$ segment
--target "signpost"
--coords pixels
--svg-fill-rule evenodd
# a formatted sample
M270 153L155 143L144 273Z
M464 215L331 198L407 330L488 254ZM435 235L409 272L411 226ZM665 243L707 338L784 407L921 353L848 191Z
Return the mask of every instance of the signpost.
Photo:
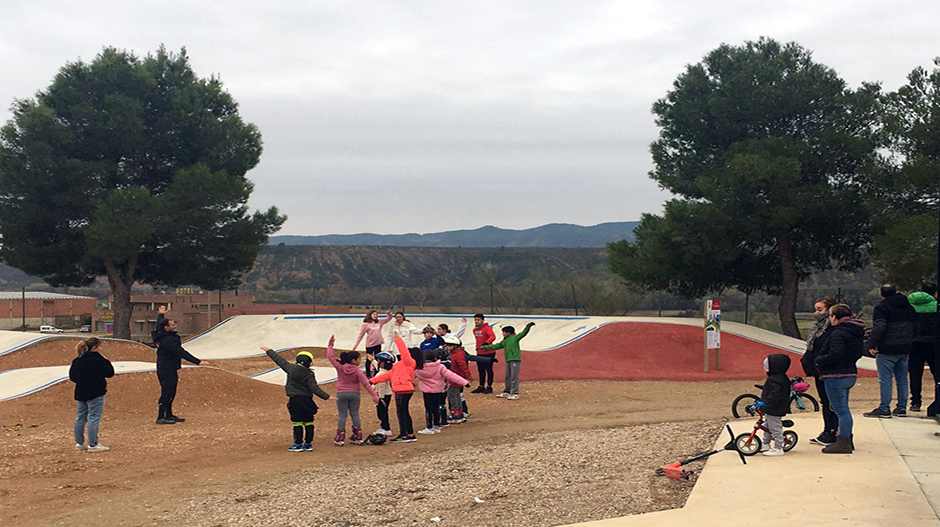
M707 374L709 370L708 349L715 349L715 369L720 371L720 329L721 317L720 300L707 300L705 304L705 314L704 327L705 331L703 356L704 370Z

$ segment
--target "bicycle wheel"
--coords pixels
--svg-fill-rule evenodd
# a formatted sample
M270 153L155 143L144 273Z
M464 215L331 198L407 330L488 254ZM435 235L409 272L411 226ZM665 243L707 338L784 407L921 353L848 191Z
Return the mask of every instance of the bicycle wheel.
M797 395L791 395L789 411L790 413L819 412L819 403L812 395L805 393ZM798 396L801 400L803 408L797 403L797 398Z
M735 399L732 404L732 412L735 418L755 416L755 412L753 409L753 404L759 401L759 397L752 394L742 394Z
M798 442L798 437L797 433L791 430L787 430L783 432L784 440L784 444L783 449L786 453L791 450L795 447Z
M746 433L742 433L735 438L734 443L735 448L745 456L754 456L760 452L762 445L762 441L759 436L755 434L752 439L751 434Z

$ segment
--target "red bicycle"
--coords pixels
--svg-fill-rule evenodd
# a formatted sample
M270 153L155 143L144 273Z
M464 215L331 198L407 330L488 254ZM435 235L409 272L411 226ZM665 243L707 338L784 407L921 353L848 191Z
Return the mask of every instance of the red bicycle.
M735 437L734 442L735 448L742 454L746 456L752 456L757 454L761 451L762 445L762 439L758 436L758 432L765 432L770 433L770 431L764 424L764 417L760 407L754 409L758 416L758 418L751 433L742 433ZM784 439L783 451L787 452L793 449L796 445L798 441L798 434L794 431L785 429L783 433ZM781 421L784 428L789 428L793 426L793 420L785 419Z

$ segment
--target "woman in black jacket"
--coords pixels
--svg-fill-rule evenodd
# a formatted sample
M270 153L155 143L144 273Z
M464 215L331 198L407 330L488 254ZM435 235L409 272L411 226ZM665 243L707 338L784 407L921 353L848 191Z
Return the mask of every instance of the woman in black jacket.
M158 417L155 424L167 425L185 421L185 419L174 415L172 409L172 404L175 398L178 384L178 371L181 367L181 358L197 365L208 365L208 361L202 361L191 354L182 347L180 338L176 331L176 322L165 317L166 307L160 305L156 328L152 333L152 337L157 346L157 374L161 389L161 395L158 402Z
M820 378L824 380L831 407L838 419L838 434L835 443L824 448L822 453L841 453L850 454L854 450L853 431L853 420L848 403L850 390L855 385L857 378L857 362L862 356L865 323L853 318L851 309L846 304L838 304L829 309L830 322L834 328L815 361Z
M78 343L76 350L78 355L72 362L69 372L69 379L75 383L74 397L78 404L77 415L74 426L75 449L91 452L100 452L110 450L107 446L99 444L98 439L99 425L103 412L107 387L106 379L114 376L114 369L110 361L98 352L101 342L98 338L91 338ZM86 447L84 436L86 422L88 431L88 442Z
M815 378L815 385L822 409L822 415L824 422L824 429L816 438L810 439L811 443L826 446L836 442L836 431L838 427L838 418L832 410L826 390L824 380L820 378L815 363L815 359L823 348L834 329L829 320L829 309L837 303L830 297L824 297L817 300L814 304L814 311L815 322L807 334L806 349L801 359L801 363L805 376Z

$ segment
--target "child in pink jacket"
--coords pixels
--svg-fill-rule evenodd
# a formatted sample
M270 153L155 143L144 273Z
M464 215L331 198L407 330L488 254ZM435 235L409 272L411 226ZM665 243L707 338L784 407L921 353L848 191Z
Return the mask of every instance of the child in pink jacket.
M342 352L338 361L335 357L333 346L335 339L332 335L327 348L327 357L337 371L336 394L338 413L337 433L334 439L334 445L343 446L345 442L345 430L347 415L351 416L353 423L352 430L351 443L359 445L364 443L359 413L360 401L360 385L364 386L377 405L379 398L364 374L359 368L360 362L360 355L358 351Z
M417 433L424 434L431 434L440 433L442 423L441 418L445 400L446 381L453 385L464 387L468 384L467 380L451 371L439 361L435 350L424 350L424 365L415 370L415 375L418 379L418 386L423 394L426 414L427 427Z

